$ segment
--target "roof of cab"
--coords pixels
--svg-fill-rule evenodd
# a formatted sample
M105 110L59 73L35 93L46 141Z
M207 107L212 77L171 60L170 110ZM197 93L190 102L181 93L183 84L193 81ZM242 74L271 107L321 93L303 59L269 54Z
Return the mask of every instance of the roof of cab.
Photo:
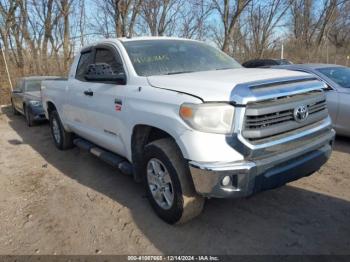
M176 37L158 36L145 36L143 37L131 37L115 38L115 40L118 40L122 42L138 41L142 41L147 40L147 41L152 40L182 40L195 41L195 40L183 38Z
M165 40L173 40L192 41L198 41L196 40L184 38L175 37L159 36L143 36L141 37L132 37L112 38L106 38L98 41L90 45L85 46L79 51L82 52L83 52L90 49L95 46L99 44L109 43L114 42L127 42L142 41L146 41Z

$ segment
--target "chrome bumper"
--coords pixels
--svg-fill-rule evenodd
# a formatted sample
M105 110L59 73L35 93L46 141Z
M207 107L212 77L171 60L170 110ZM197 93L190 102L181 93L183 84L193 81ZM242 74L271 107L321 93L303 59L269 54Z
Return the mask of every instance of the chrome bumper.
M330 129L326 132L321 134L315 139L305 138L305 142L301 147L301 144L293 148L290 143L280 146L280 151L273 154L267 154L267 157L261 156L244 161L225 163L201 163L189 161L190 170L196 191L201 195L208 197L225 198L231 197L235 198L240 197L245 197L261 191L279 187L291 181L310 175L316 171L327 161L330 156L335 135L334 129ZM222 179L228 175L231 182L227 185L223 185Z

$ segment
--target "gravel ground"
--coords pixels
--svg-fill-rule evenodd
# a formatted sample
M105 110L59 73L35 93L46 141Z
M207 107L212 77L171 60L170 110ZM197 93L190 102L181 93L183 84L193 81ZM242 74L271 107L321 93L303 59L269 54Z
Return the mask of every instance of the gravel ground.
M211 199L207 201L203 214L196 219L182 226L170 226L159 220L150 207L144 193L142 185L134 183L131 177L119 173L95 157L76 148L68 151L58 151L53 144L46 123L28 129L22 116L13 116L8 108L3 108L0 119L0 254L209 254L350 254L350 138L337 138L334 151L330 160L320 171L311 176L289 184L281 188L261 193L247 199L229 200Z

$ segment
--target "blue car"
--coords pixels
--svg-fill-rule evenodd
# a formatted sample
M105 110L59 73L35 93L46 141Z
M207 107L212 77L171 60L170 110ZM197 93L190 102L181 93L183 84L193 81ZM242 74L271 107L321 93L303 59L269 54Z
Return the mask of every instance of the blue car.
M42 106L41 99L41 81L49 79L56 79L60 77L40 76L33 76L31 77L26 77L22 78L17 82L16 86L12 92L11 97L11 101L13 112L18 115L21 114L25 116L26 122L28 126L33 126L37 122L46 120L44 111Z

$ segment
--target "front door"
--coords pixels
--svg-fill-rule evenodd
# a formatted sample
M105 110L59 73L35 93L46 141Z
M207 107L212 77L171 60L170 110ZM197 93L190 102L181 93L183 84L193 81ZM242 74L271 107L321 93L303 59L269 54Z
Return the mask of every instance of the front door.
M125 116L125 111L123 107L125 106L125 97L127 89L127 85L118 83L102 82L90 82L89 87L93 93L91 97L92 104L91 102L88 118L88 124L91 129L94 130L94 136L98 141L94 141L101 146L121 155L126 155L126 150L121 135L124 125L122 120ZM125 73L122 60L116 48L108 45L102 45L95 48L95 58L94 63L97 64L101 63L110 64L114 74Z
M333 125L336 126L338 115L339 105L338 101L339 97L338 91L331 88L328 89L330 90L326 90L327 105L330 117L331 117Z
M76 133L94 143L113 152L117 153L125 156L126 150L121 137L123 126L122 116L125 114L123 108L125 101L125 93L128 87L124 84L105 82L89 81L85 79L86 67L87 64L93 64L104 63L108 64L112 67L113 73L117 74L123 72L124 74L124 69L122 61L116 48L108 45L100 45L89 51L92 55L92 59L85 58L89 62L84 63L84 57L80 58L85 68L80 69L80 62L79 62L75 79L70 80L70 92L69 96L71 109L67 113L70 119L74 124L74 128Z

